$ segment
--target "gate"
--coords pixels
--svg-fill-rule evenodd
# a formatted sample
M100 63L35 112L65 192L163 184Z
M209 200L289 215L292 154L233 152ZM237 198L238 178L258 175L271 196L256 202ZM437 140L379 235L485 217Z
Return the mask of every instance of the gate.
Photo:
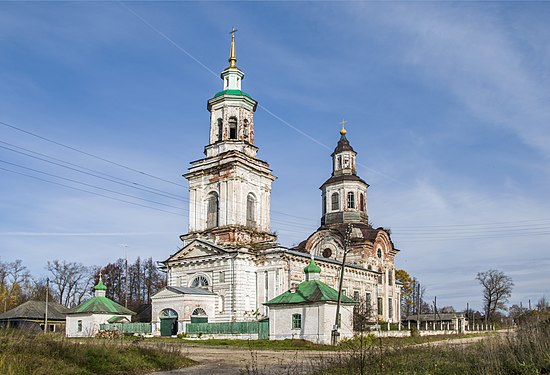
M176 335L177 333L177 318L167 318L161 317L160 320L160 328L161 336L169 336Z

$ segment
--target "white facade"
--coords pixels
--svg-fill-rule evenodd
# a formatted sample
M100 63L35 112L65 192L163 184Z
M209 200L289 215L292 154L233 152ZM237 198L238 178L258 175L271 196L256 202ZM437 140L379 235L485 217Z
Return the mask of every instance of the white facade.
M94 337L99 331L100 325L109 323L109 320L116 317L117 318L125 319L129 323L131 320L131 315L108 314L92 313L85 313L83 314L68 314L66 318L66 337Z
M319 303L299 305L294 306L290 305L281 305L271 306L269 310L269 338L274 340L293 339L303 339L322 344L331 344L331 333L334 325L336 313L336 303ZM340 335L338 339L353 337L353 326L352 322L353 314L353 305L346 304L342 304L340 308L341 324L338 331ZM301 323L300 327L295 327L296 314L300 316Z

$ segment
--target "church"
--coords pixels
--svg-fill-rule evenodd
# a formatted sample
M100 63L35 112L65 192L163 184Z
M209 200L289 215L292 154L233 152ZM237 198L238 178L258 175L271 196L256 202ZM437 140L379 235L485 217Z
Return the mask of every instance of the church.
M188 232L180 236L183 243L182 248L162 262L167 272L167 286L152 298L153 333L157 335L172 335L185 332L187 322L236 322L261 320L269 317L269 308L265 303L285 292L296 289L303 280L303 271L313 258L322 271L320 275L322 282L337 290L344 251L347 255L342 290L347 297L366 303L374 321L400 322L400 284L395 281L395 257L399 251L394 245L387 230L372 227L369 221L367 206L367 190L369 186L356 172L357 153L350 144L343 123L334 151L331 155L331 174L321 186L322 215L319 228L295 248L287 248L277 243L277 238L270 228L270 192L275 178L268 163L258 158L258 149L254 144L254 113L258 104L254 98L242 90L243 72L237 66L234 31L230 47L229 66L220 73L224 88L207 101L210 114L209 142L204 149L205 157L193 162L184 177L188 180L190 201ZM327 176L329 165L327 156Z

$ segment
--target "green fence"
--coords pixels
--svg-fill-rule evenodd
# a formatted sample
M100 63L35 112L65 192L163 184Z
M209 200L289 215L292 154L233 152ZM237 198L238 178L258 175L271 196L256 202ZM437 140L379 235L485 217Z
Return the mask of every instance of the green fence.
M258 334L258 339L268 339L269 333L269 321L262 321L260 322L234 322L212 323L190 323L186 324L186 333L191 334L213 334L211 335L220 334L230 335L245 334Z
M133 334L131 333L149 334L152 332L152 328L151 323L114 323L110 324L100 324L100 331L109 330L116 330L120 332Z

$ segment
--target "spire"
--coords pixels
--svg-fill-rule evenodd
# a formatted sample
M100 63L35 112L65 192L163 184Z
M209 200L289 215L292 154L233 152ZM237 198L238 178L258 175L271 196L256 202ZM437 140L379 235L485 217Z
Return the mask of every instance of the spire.
M343 126L342 127L340 131L341 136L336 148L335 149L332 155L333 156L344 151L350 151L354 152L354 151L346 137L347 131L345 128L345 125L348 121L343 120L339 123Z
M230 65L229 64L229 68L237 68L236 65L237 57L236 59L235 40L235 34L238 30L237 29L233 27L231 32L229 33L232 35L230 51L230 55L228 60Z

